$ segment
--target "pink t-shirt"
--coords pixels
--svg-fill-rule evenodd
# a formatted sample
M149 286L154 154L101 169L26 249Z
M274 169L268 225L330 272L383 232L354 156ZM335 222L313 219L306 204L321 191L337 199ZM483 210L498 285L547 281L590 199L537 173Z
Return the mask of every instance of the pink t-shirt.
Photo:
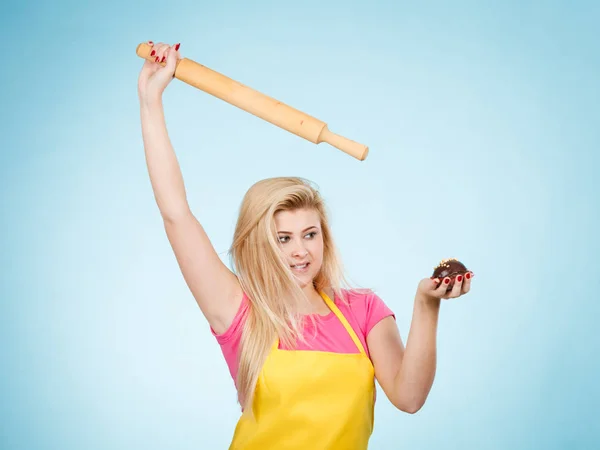
M374 326L385 317L392 316L395 320L395 315L387 305L374 293L360 293L348 290L343 290L347 304L336 296L333 300L357 335L370 358L370 355L366 340L369 333ZM312 350L342 353L356 353L360 351L343 325L334 313L330 312L327 316L317 316L316 327L316 333L313 327L311 321L307 321L305 332L306 343L298 341L297 350ZM211 328L212 332L220 346L234 382L237 375L238 352L244 320L249 306L249 301L245 293L237 313L228 329L222 334L218 334ZM286 349L281 342L279 348Z

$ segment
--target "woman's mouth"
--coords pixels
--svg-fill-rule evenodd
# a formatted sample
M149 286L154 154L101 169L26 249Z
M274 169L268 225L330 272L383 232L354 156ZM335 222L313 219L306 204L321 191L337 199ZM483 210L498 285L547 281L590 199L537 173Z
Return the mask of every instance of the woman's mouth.
M294 272L303 273L307 272L308 268L310 264L309 262L305 262L307 263L292 265L291 267Z

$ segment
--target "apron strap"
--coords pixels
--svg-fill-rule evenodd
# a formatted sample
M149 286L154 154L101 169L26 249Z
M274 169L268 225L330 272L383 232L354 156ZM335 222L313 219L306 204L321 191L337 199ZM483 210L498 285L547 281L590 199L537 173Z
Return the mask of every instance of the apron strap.
M351 326L338 308L325 292L321 291L320 293L325 302L338 318L340 320L352 339L359 350L364 356L367 356L363 346L361 342L358 338L355 332Z

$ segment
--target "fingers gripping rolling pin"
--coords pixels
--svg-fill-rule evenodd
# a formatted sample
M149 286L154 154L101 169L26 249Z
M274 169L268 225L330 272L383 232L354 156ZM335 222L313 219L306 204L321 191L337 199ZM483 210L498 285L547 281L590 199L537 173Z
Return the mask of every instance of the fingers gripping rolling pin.
M325 142L361 161L365 159L369 151L368 147L332 132L328 128L326 123L320 120L242 84L187 58L182 58L177 63L174 77L186 83L237 107L285 130L316 144ZM140 43L136 50L137 56L154 62L154 58L150 56L151 47L148 43Z

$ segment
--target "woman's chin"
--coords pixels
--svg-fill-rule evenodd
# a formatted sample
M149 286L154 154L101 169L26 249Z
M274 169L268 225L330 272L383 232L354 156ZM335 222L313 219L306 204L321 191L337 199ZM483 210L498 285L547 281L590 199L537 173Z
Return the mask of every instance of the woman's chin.
M295 279L299 287L302 289L313 285L314 280L318 274L318 266L316 269L310 264L306 269L300 270L292 270Z
M296 282L301 289L307 288L305 287L310 286L313 284L313 277L309 276L301 276L295 275Z

